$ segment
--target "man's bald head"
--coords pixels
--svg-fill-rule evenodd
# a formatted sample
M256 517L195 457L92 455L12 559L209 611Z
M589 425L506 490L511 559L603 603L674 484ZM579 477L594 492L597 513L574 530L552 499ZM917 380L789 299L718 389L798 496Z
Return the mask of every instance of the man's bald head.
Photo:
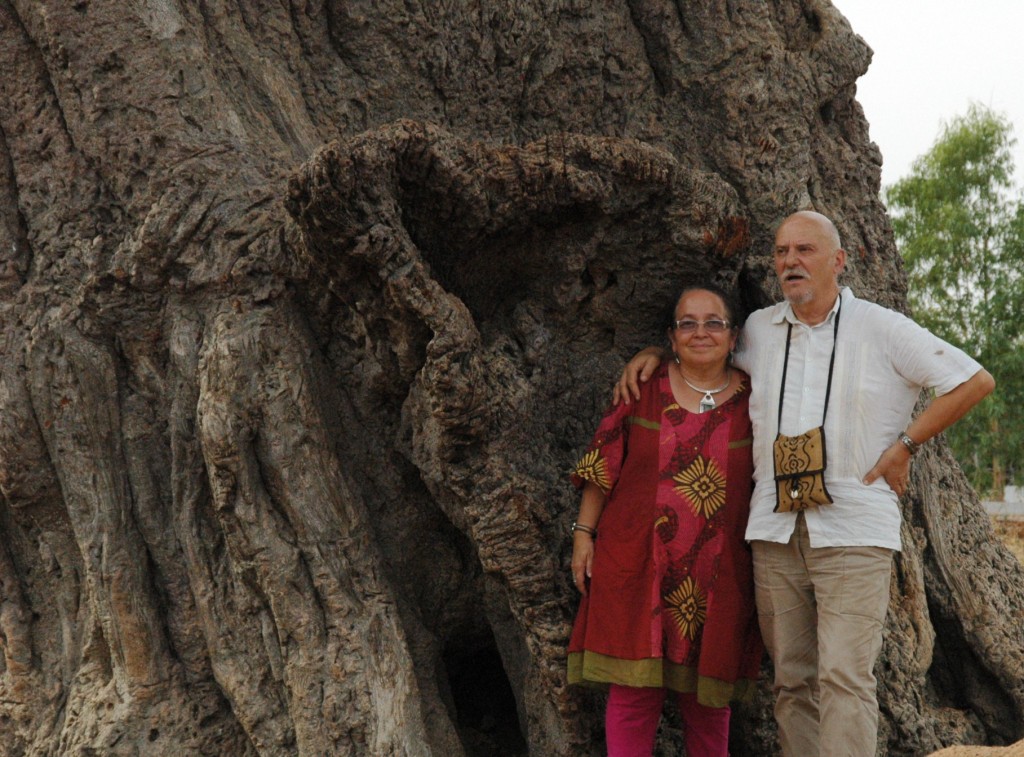
M792 214L782 221L779 225L778 230L780 230L789 223L798 219L815 224L820 228L821 233L829 242L832 246L832 250L841 248L841 240L837 229L832 221L826 216L818 212L809 210L802 210Z

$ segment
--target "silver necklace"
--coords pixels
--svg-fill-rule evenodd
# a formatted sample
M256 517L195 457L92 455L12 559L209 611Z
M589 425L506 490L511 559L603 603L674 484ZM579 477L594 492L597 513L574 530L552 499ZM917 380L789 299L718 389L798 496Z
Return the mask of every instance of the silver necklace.
M691 389L704 395L699 404L699 413L703 413L712 410L717 406L713 396L725 390L729 385L731 381L731 368L727 368L726 377L725 382L719 387L715 389L707 389L698 387L690 383L682 372L681 367L678 367L679 373L684 382Z

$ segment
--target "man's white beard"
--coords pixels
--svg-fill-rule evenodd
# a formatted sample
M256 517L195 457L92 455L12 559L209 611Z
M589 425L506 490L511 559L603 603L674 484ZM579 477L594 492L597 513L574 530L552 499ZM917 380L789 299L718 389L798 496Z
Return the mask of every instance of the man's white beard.
M799 294L786 295L785 298L791 305L801 305L806 304L813 300L814 295L813 291L808 290Z

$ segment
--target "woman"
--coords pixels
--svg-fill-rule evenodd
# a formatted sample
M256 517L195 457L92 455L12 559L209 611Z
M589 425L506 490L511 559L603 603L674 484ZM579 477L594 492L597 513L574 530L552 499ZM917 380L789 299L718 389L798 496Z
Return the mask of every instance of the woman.
M687 287L678 299L668 334L675 360L662 365L642 389L639 401L610 408L571 478L583 490L579 515L573 526L573 578L583 597L569 646L569 682L610 684L606 716L606 736L609 757L651 755L666 691L676 692L684 726L687 757L728 755L729 702L745 695L755 681L763 654L754 611L750 553L743 537L752 487L751 430L748 415L749 379L727 362L739 331L728 295L715 286Z

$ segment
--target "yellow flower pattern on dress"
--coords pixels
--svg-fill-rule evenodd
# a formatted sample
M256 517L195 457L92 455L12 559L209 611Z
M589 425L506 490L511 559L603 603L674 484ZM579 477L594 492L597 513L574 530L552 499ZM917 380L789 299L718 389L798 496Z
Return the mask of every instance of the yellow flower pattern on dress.
M675 622L683 636L691 640L695 639L700 628L704 624L706 617L706 596L698 584L689 576L665 598L668 614Z
M710 460L698 455L687 468L673 477L677 484L674 490L681 496L689 500L693 514L709 519L725 503L726 493L726 481L714 460Z
M603 491L607 492L610 488L611 484L609 479L606 460L599 454L599 450L595 449L585 454L576 465L575 472L580 478L597 484Z

